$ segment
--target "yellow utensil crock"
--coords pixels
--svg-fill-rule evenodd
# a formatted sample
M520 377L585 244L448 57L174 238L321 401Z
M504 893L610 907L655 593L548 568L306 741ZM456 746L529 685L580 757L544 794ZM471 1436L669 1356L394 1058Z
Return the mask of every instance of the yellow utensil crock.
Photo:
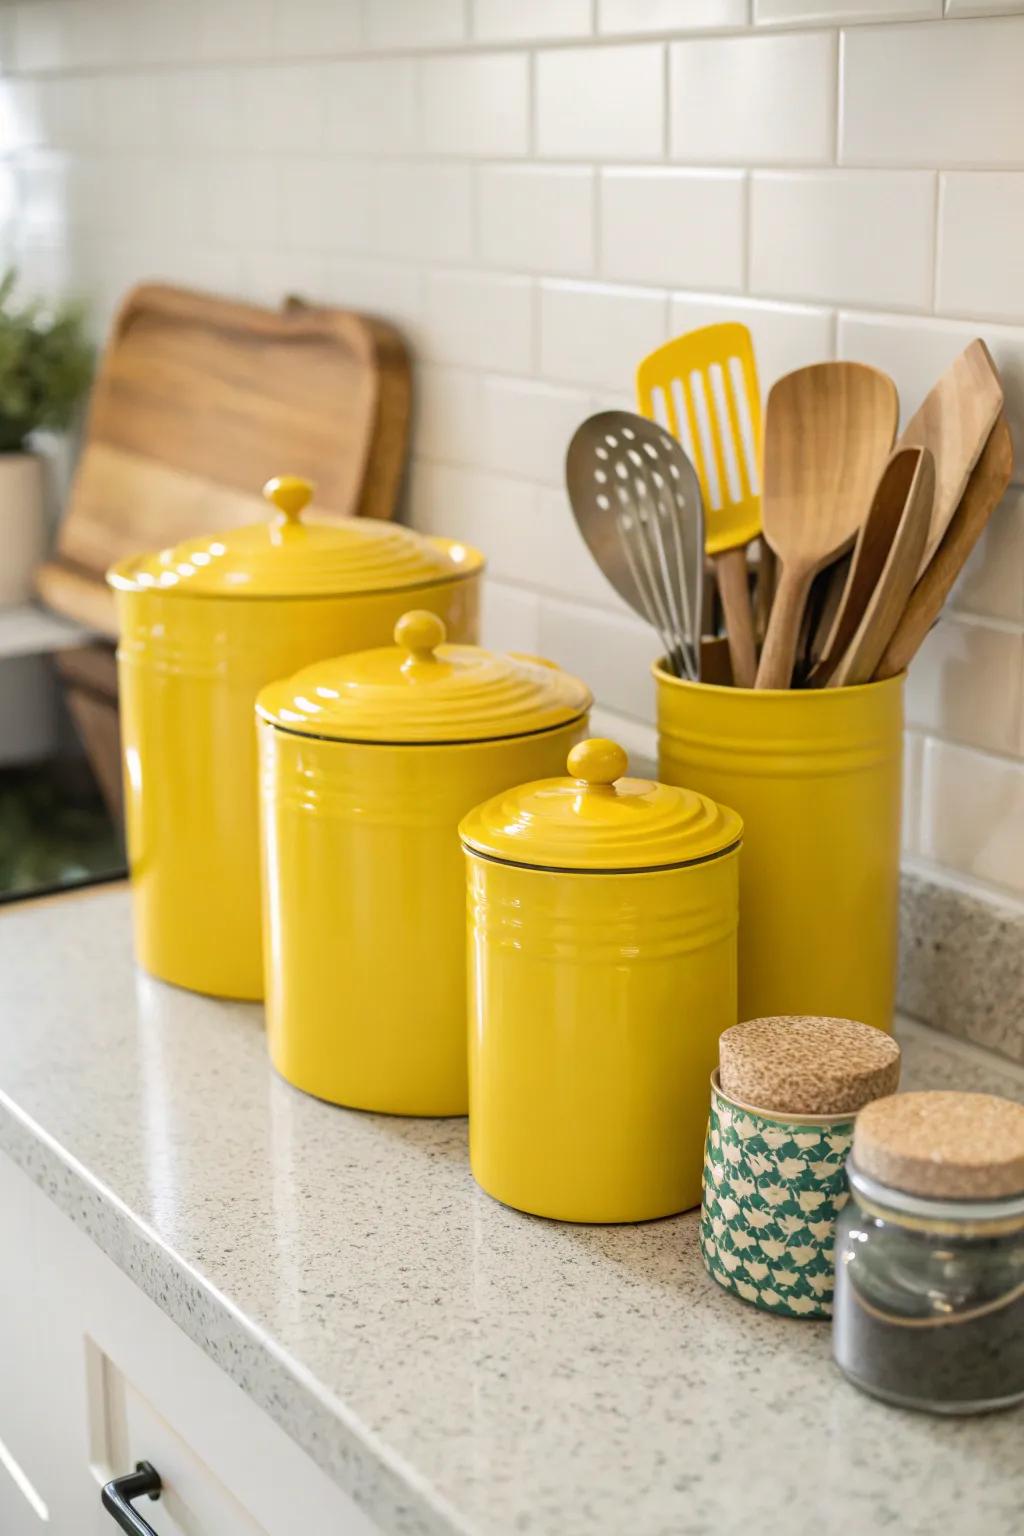
M496 656L472 646L443 645L444 627L432 613L410 613L396 625L394 646L324 662L263 690L258 699L268 1046L275 1069L296 1086L325 1100L362 1109L405 1115L455 1115L467 1112L465 889L457 826L473 804L513 783L553 771L585 731L591 694L579 680L536 658Z
M320 657L385 641L412 598L443 616L455 637L472 640L476 633L482 558L476 551L384 522L302 518L313 488L307 482L286 478L270 482L265 493L278 511L274 519L119 563L107 576L116 593L120 632L118 663L128 849L133 889L136 952L142 967L159 978L201 992L253 1000L262 996L257 776L253 705L261 686Z
M476 808L459 826L466 857L470 975L470 1152L473 1175L488 1193L507 1204L538 1215L576 1222L626 1222L664 1216L700 1204L708 1077L717 1062L718 1038L736 1019L737 875L741 822L733 812L689 792L626 777L627 755L614 743L594 739L578 745L568 758L569 777L525 785Z
M897 971L902 741L902 676L854 688L801 690L748 690L683 681L656 665L660 776L733 805L744 819L744 855L740 874L739 1017L799 1014L847 1017L890 1030L894 1013Z

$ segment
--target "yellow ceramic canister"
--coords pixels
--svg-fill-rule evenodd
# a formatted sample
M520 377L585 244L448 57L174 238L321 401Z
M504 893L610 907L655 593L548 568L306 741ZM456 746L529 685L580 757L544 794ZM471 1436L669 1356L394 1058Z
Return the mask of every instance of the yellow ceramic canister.
M511 789L472 811L459 826L467 861L470 971L470 1150L473 1175L487 1192L504 1203L535 1214L575 1222L624 1222L664 1216L700 1204L709 1071L717 1064L719 1035L736 1022L737 873L742 825L736 813L694 793L626 775L627 754L613 742L596 739L578 744L568 756L569 775Z
M748 690L683 681L656 665L660 777L733 804L744 820L744 853L740 881L739 1010L741 1018L799 1014L846 1017L891 1029L897 976L902 737L902 677L847 689Z
M465 890L457 823L475 803L524 778L553 772L585 731L591 696L584 683L538 658L497 655L473 646L444 644L445 625L431 612L411 612L395 628L395 645L324 662L261 691L258 702L268 1045L273 1063L286 1080L323 1099L362 1109L406 1115L463 1115L467 1108Z
M254 1000L262 996L256 750L252 707L261 686L325 655L386 642L399 615L415 602L442 614L456 637L475 638L482 557L475 550L382 521L349 519L330 522L302 515L313 491L308 482L285 477L264 488L276 514L268 521L189 541L173 549L120 562L107 576L116 592L120 633L118 663L128 848L133 888L136 952L143 968L166 981L203 992Z

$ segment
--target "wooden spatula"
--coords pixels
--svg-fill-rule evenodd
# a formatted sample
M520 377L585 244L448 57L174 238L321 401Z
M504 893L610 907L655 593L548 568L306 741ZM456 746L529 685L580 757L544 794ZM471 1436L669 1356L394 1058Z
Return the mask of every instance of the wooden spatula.
M931 561L961 500L969 476L979 458L1003 405L1003 390L997 369L983 340L974 339L935 384L901 434L898 447L924 446L930 449L935 462L936 487L929 535L922 558L922 570Z
M828 679L828 687L851 686L869 681L901 618L913 588L928 535L935 488L935 466L930 450L922 447L897 450L885 468L859 539L860 550L885 550L880 569L877 565L877 554L868 554L859 564L855 558L847 589L854 616L859 608L859 618L842 649Z
M725 322L700 329L674 339L645 358L637 370L637 398L641 413L658 421L680 439L699 476L704 507L706 549L715 566L735 680L738 686L752 686L757 663L745 546L760 532L761 521L759 462L761 447L761 405L752 341L746 325Z
M879 587L890 551L900 528L910 492L924 453L931 462L932 491L934 495L934 464L928 451L918 448L896 448L881 477L868 514L858 534L840 602L820 660L807 677L807 687L826 686L849 647ZM930 518L931 506L929 502L924 516ZM911 588L917 578L914 570ZM923 530L927 538L928 523ZM898 611L892 629L900 616Z
M893 442L898 414L897 394L892 380L877 370L857 363L839 362L813 365L785 376L774 385L768 397L765 436L762 514L765 536L782 565L756 680L758 688L787 688L790 684L803 610L814 575L852 544L865 516Z
M872 676L877 680L895 676L909 665L939 614L946 599L975 544L1010 483L1013 470L1013 447L1006 416L1000 413L942 540L913 589L899 623Z

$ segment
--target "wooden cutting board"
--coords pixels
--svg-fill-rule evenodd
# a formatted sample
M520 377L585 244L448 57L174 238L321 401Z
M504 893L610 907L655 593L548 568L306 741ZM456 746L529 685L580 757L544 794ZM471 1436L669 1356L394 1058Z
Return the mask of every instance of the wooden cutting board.
M259 520L267 515L259 490L272 474L297 474L316 482L319 514L391 517L400 486L408 435L411 370L400 334L383 322L350 312L293 303L277 311L162 285L143 285L130 292L117 318L93 387L84 445L54 558L37 573L38 590L51 607L112 636L116 633L113 604L103 577L112 561L146 549L163 547L199 533Z

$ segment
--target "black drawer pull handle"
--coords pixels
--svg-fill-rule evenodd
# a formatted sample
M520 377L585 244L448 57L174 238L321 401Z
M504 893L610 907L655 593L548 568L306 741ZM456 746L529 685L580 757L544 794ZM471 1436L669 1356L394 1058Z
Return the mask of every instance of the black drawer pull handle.
M148 1495L151 1500L159 1499L162 1486L160 1475L150 1463L143 1461L137 1463L135 1472L113 1479L102 1488L101 1498L103 1506L110 1512L121 1529L131 1536L158 1536L152 1526L132 1508L132 1500Z

